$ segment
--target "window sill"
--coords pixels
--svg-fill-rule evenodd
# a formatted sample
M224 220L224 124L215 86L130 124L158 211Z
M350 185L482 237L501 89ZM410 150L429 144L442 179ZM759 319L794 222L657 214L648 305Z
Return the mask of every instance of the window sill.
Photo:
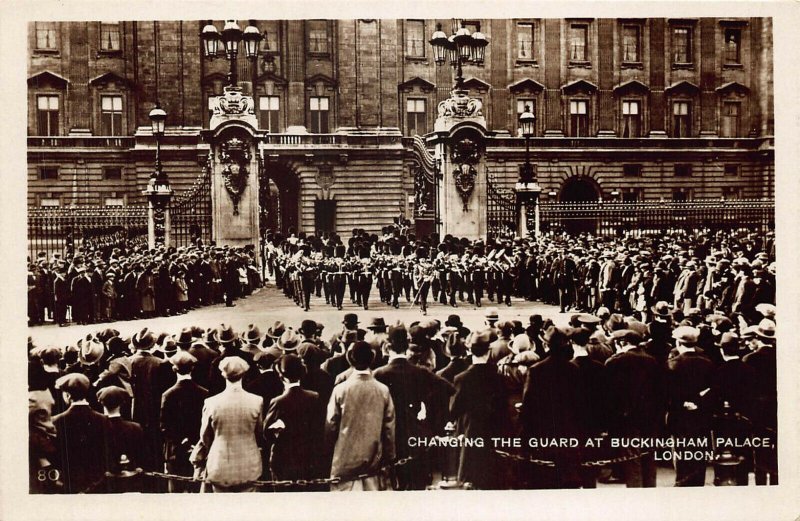
M671 67L673 71L674 70L693 70L696 68L695 67L693 63L672 63Z
M592 67L591 62L587 61L569 61L568 69L569 68L582 68L591 69Z
M723 70L742 70L743 68L743 64L739 63L724 63L722 67Z
M621 67L623 69L635 69L642 70L643 68L643 63L641 62L622 62Z
M427 57L423 56L409 56L407 55L404 57L406 61L411 62L416 62L422 64L427 65L428 63Z
M120 48L115 50L98 50L97 55L98 58L111 58L122 57L122 52Z
M47 55L58 56L61 52L57 49L35 49L34 52L35 55Z
M515 63L516 68L517 67L538 67L538 63L537 60L533 59L524 59L518 58Z

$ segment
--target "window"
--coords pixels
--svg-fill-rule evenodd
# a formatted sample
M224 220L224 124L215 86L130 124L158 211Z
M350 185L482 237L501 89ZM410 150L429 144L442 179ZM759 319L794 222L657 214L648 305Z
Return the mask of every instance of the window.
M104 167L103 172L103 176L105 180L118 180L122 179L122 167Z
M623 62L641 62L640 49L640 25L624 25L622 29L622 40Z
M722 106L721 133L721 137L740 137L741 104L740 102L725 101Z
M622 137L641 137L641 114L639 101L622 101Z
M741 199L741 187L735 187L727 186L722 189L723 198L728 199Z
M41 95L37 97L37 115L38 135L43 136L54 136L59 134L59 97L56 95Z
M530 22L517 22L517 58L521 60L534 60L534 24Z
M277 21L266 22L266 25L264 31L263 50L267 53L276 54L280 52L279 35L279 27Z
M262 96L259 101L260 122L261 128L265 129L272 133L280 132L279 116L280 112L280 100L278 96Z
M308 20L309 27L308 34L308 52L315 54L328 54L328 48L327 21L323 20Z
M329 133L329 97L310 97L310 129L312 133Z
M729 176L738 176L740 171L739 165L737 164L725 164L724 167L724 175Z
M584 24L573 24L570 26L569 37L569 61L584 62L588 61L587 46L588 30L588 26Z
M36 46L36 50L57 50L57 43L56 39L57 33L56 28L56 24L52 22L35 22Z
M124 200L123 198L115 197L107 197L104 201L104 206L109 207L120 207L124 206Z
M59 176L59 168L56 166L49 166L45 167L39 167L39 178L42 180L58 180Z
M407 20L405 23L405 39L406 49L405 53L407 57L416 58L425 58L425 48L426 44L425 40L424 21L420 20Z
M690 177L692 169L690 164L674 164L674 175L677 177Z
M673 192L673 202L687 202L690 197L689 191L685 189L675 189Z
M741 42L741 29L737 28L725 28L724 35L724 56L726 64L740 64L741 62L740 52Z
M585 137L589 135L588 106L588 101L584 100L572 100L570 103L570 127L571 137Z
M114 23L101 23L100 38L100 51L120 51L120 28L119 23Z
M673 47L673 63L680 64L685 64L692 63L692 28L685 26L673 27L672 49Z
M677 101L673 103L673 117L672 136L677 138L690 137L691 133L691 104L687 101Z
M625 177L641 177L642 166L639 164L624 164L623 167L623 173Z
M60 205L60 199L56 198L42 198L40 201L40 207L45 208L59 207Z
M622 193L622 201L625 203L633 203L641 201L642 194L640 189L630 189Z
M116 136L122 134L122 96L101 96L101 131L103 136Z
M407 126L406 130L408 136L419 135L423 135L427 133L427 123L426 100L422 99L409 98L407 101Z
M335 231L336 205L336 200L334 199L325 200L321 199L314 200L314 214L316 235L319 235L324 232L330 233Z

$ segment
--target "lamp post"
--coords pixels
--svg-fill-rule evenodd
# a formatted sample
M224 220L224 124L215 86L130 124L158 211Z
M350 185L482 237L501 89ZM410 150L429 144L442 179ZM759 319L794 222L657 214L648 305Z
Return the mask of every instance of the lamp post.
M160 144L165 132L165 123L167 115L158 102L155 107L148 113L151 121L152 131L156 144L155 168L148 182L148 186L144 193L148 201L148 247L152 248L169 244L169 203L173 194L167 174L163 171L160 155Z
M223 44L225 55L229 62L228 87L236 87L238 82L236 66L240 43L244 44L245 55L249 60L253 61L257 58L259 43L264 37L251 19L243 32L235 20L226 20L221 34L209 19L201 32L201 37L205 57L212 59L216 58L220 49L220 40Z
M533 166L530 162L530 150L529 143L530 139L535 133L535 115L531 112L530 107L526 106L524 111L519 117L519 125L521 133L525 140L525 162L520 167L520 175L515 187L519 217L517 230L520 237L529 235L527 214L529 205L533 203L534 213L534 233L537 237L540 233L540 217L538 199L542 190L536 179Z
M448 62L455 69L456 73L454 90L463 90L463 64L469 64L480 65L484 63L485 57L485 49L489 42L485 35L480 31L480 24L477 25L477 30L471 34L461 19L453 19L453 34L448 37L442 30L442 24L438 23L437 28L429 42L433 46L434 60L437 65L443 65Z

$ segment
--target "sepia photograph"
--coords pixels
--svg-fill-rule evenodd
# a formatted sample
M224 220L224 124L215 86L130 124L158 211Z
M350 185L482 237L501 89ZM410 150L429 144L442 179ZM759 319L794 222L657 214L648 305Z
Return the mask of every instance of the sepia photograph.
M629 17L623 8L550 17L522 7L497 17L443 18L471 12L454 4L451 9L395 9L391 17L282 16L224 20L185 10L171 18L116 10L122 20L54 15L18 21L24 35L27 127L19 191L26 227L16 230L27 271L25 326L28 404L27 466L12 473L33 497L102 496L255 493L302 498L337 491L389 491L387 505L407 497L481 497L481 491L574 490L573 499L634 488L723 487L777 491L787 463L779 454L779 433L778 409L790 403L779 393L777 343L777 256L776 205L776 120L774 15L688 16ZM795 267L781 263L782 283Z

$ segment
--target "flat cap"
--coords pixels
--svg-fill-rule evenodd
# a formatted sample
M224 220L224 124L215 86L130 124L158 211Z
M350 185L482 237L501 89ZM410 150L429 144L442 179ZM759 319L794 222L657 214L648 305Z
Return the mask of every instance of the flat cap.
M55 388L59 390L71 393L78 391L84 394L89 390L91 383L88 377L80 373L70 373L57 379L55 383Z
M694 346L697 342L699 335L699 331L697 328L690 326L680 326L673 331L673 338L679 341L683 344L687 346Z
M114 409L121 406L124 403L131 398L127 391L117 386L110 386L100 389L97 393L97 399L102 405L109 409Z
M219 368L223 376L227 379L237 379L247 372L249 365L245 360L237 356L230 356L222 359L219 364Z

